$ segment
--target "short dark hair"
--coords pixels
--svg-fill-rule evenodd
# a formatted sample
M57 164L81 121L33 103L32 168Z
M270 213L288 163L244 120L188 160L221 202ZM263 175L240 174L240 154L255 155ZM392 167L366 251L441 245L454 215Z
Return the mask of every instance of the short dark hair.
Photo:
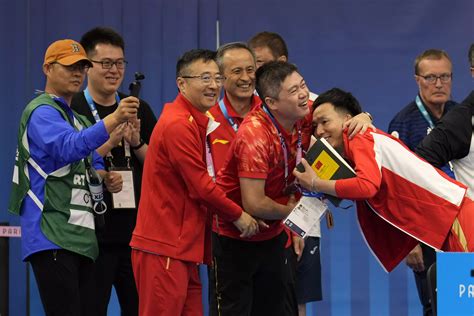
M84 34L81 38L80 43L84 48L87 54L87 55L91 55L95 50L97 44L109 44L113 46L120 47L125 53L125 48L124 41L121 35L111 28L107 27L95 27Z
M361 113L362 111L361 107L357 99L350 93L342 90L338 88L333 88L324 92L317 97L313 104L313 110L317 108L320 105L326 103L331 103L334 107L336 111L350 114L354 116Z
M285 56L288 61L288 49L286 44L283 38L279 34L272 32L265 31L257 34L252 37L248 42L248 46L253 49L261 47L268 47L270 50L275 60L281 56Z
M293 73L298 71L297 67L293 64L287 62L281 61L272 61L263 65L257 69L256 74L256 88L257 92L262 100L265 100L266 97L271 97L277 100L281 89L281 84L287 77Z
M216 56L216 62L218 65L221 72L223 72L224 71L223 66L223 57L226 51L232 50L235 49L244 49L248 51L252 56L255 64L255 57L254 53L248 46L245 42L232 42L220 46L217 51Z
M474 43L472 44L471 44L468 54L470 66L473 67L474 67Z
M204 62L215 61L216 57L216 52L211 50L203 49L193 49L186 52L178 59L176 66L176 78L183 75L183 71L190 65L194 62L198 60L203 60Z
M428 49L423 52L416 57L414 64L415 75L419 75L419 63L423 60L425 59L438 60L445 58L452 64L452 62L449 56L444 50L436 49Z

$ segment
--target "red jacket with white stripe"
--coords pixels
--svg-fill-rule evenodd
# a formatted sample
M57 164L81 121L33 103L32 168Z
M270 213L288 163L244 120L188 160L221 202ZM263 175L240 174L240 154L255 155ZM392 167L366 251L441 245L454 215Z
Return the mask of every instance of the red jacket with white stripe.
M153 131L148 149L144 166L141 197L135 229L130 244L132 248L184 261L210 263L211 255L211 214L206 208L210 206L220 211L219 216L230 222L237 220L242 214L242 209L232 201L227 198L222 190L217 187L208 173L205 158L205 141L209 118L197 110L183 95L179 94L171 104L165 104L163 111Z
M362 135L358 135L350 141L344 133L345 156L354 164L357 177L336 181L336 192L338 197L357 200L357 213L360 227L370 249L387 271L393 270L417 244L419 240L437 249L441 248L460 209L466 193L466 186L452 179L409 150L401 141L379 130L375 131L369 130Z

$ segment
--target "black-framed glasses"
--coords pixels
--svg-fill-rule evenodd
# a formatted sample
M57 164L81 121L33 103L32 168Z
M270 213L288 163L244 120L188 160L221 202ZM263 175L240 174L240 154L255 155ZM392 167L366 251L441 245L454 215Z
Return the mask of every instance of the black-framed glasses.
M212 76L209 74L204 74L200 75L185 75L179 76L183 78L194 79L200 79L201 81L204 85L208 85L211 84L212 80L215 81L216 85L220 86L223 85L225 79L227 79L224 76L220 75Z
M427 81L427 82L431 84L435 84L439 78L442 83L448 83L451 81L452 77L452 73L445 73L438 76L433 74L424 76L422 75L416 75L423 78Z
M129 62L123 59L115 60L116 61L106 59L106 60L101 61L97 61L93 60L90 59L91 62L101 64L102 68L105 69L111 69L115 64L118 70L119 69L124 69L128 63Z
M86 72L91 66L90 64L86 63L82 62L84 63L79 62L68 66L60 64L59 62L53 62L49 64L58 64L67 69L68 71L73 72L78 71L82 73Z

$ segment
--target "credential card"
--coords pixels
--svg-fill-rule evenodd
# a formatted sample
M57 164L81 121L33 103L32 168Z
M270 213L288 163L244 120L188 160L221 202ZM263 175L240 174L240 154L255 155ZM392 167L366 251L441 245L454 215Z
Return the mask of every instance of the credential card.
M323 215L327 209L327 205L317 198L303 196L295 207L289 215L284 220L284 224L291 230L297 234L302 237L306 236L317 222L320 221Z
M113 172L116 172L122 175L123 183L122 190L117 193L112 193L113 209L132 209L136 208L135 196L133 176L133 171L129 169L125 170L113 169Z

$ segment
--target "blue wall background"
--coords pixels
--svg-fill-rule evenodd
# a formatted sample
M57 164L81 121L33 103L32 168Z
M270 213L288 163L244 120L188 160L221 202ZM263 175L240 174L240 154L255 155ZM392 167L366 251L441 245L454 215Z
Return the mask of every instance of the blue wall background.
M0 68L3 74L0 78L1 109L5 119L0 126L1 143L0 162L0 221L9 221L11 225L18 225L18 219L6 213L15 151L18 122L23 108L32 97L34 89L43 89L44 83L41 67L45 49L52 41L62 38L79 39L82 33L97 25L111 26L123 34L126 44L126 54L129 65L124 83L124 91L137 70L144 72L147 78L143 83L142 95L159 115L163 103L174 99L176 92L174 76L176 58L186 50L198 47L215 49L217 43L249 39L256 32L266 30L278 32L286 39L290 52L290 60L297 64L312 90L317 93L335 86L351 91L374 116L376 125L384 130L395 113L413 99L417 91L413 76L413 61L416 55L427 48L443 48L450 54L454 65L453 99L461 101L474 86L468 72L467 51L474 38L474 2L470 0L445 1L441 0L398 1L392 0L312 0L275 1L265 0L121 0L0 0ZM421 311L410 271L402 264L392 274L386 274L370 254L362 240L352 207L347 210L335 210L336 227L330 231L323 230L323 279L324 301L310 305L310 315L419 315ZM12 239L10 243L10 315L22 315L26 314L26 267L21 261L19 239ZM32 280L31 315L43 315L35 286ZM220 32L217 40L216 23L219 19ZM114 302L113 316L118 313Z

